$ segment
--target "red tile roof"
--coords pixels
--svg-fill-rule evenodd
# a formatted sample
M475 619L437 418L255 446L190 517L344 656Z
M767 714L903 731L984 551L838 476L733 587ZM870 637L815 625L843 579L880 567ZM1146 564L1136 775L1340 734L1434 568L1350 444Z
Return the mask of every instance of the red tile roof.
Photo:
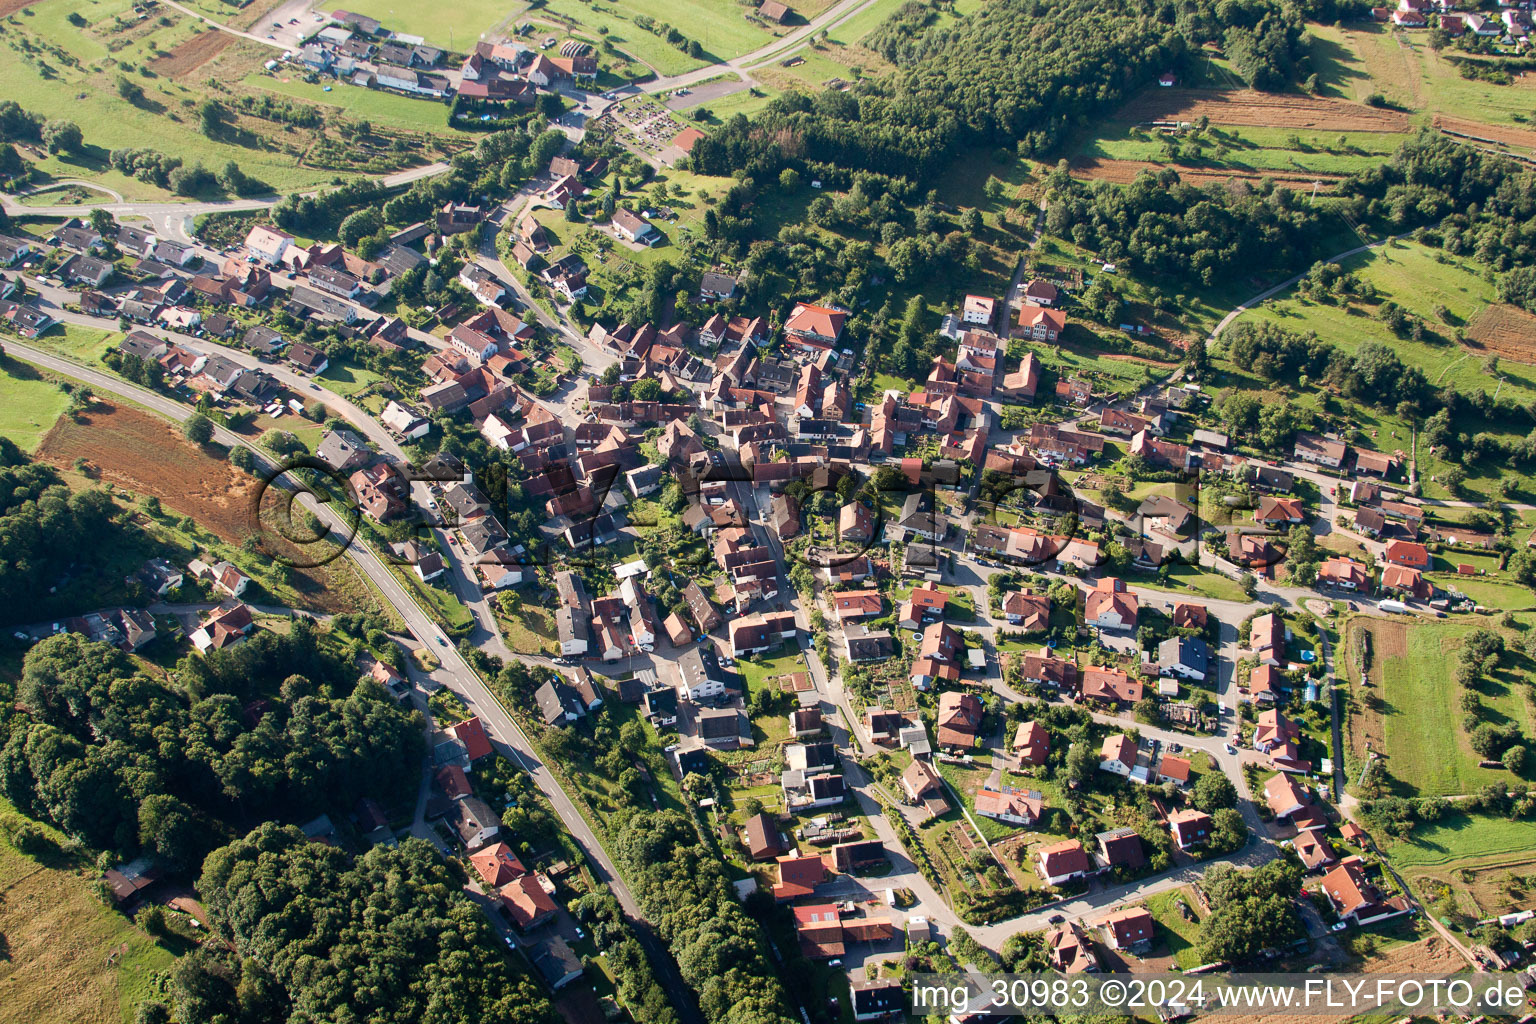
M455 724L450 729L465 747L468 757L471 762L492 754L493 750L490 739L478 717L474 717Z

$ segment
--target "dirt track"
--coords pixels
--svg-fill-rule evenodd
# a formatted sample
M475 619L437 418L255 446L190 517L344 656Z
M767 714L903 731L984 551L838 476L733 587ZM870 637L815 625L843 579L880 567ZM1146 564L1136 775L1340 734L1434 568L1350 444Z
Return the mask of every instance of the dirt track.
M1119 117L1139 123L1154 121L1195 121L1204 115L1212 124L1263 127L1393 133L1408 132L1411 127L1408 115L1400 111L1376 108L1344 101L1242 90L1225 91L1158 88L1146 91L1121 109Z

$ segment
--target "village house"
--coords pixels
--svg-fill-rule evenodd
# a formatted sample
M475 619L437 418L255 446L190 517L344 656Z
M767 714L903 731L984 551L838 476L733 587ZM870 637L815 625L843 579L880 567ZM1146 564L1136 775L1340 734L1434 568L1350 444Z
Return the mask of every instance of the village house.
M1293 449L1293 456L1296 460L1335 469L1341 466L1347 454L1347 446L1343 441L1327 438L1317 434L1303 433L1296 436Z
M1101 968L1098 956L1093 944L1076 922L1069 921L1046 933L1044 938L1048 959L1052 969L1067 974L1098 972Z
M1122 868L1129 871L1134 871L1146 866L1146 857L1141 840L1135 829L1130 827L1122 827L1099 833L1094 837L1098 848L1098 856L1108 868Z
M1081 843L1076 840L1066 840L1041 847L1036 853L1036 871L1048 886L1058 886L1086 876L1092 869L1092 864Z
M1333 557L1324 561L1318 571L1318 582L1319 586L1328 585L1351 591L1363 591L1369 588L1369 572L1365 565L1345 557Z
M1410 912L1411 906L1403 896L1384 897L1378 888L1367 879L1363 862L1356 855L1346 858L1324 876L1318 885L1342 921L1361 926Z
M978 815L1022 827L1031 827L1038 822L1043 811L1044 803L1042 792L1035 790L1023 790L1004 784L995 788L986 783L975 795L975 810Z
M1189 850L1209 842L1213 820L1210 815L1192 808L1183 808L1168 815L1168 823L1173 840L1180 850Z
M1084 610L1086 623L1101 629L1118 631L1135 629L1138 611L1137 596L1128 592L1123 581L1114 577L1104 577L1086 594Z
M947 691L939 695L937 714L935 722L937 743L941 747L968 749L974 745L979 734L983 712L981 701L973 694Z
M1103 929L1107 944L1113 949L1137 952L1145 951L1151 946L1155 929L1155 922L1151 913L1144 906L1116 911L1104 920Z

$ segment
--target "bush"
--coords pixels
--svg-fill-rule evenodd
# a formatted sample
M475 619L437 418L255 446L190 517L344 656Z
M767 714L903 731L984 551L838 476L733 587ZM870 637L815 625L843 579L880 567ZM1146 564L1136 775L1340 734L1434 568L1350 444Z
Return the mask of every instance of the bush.
M10 841L18 851L35 858L57 852L58 846L43 826L29 821L23 821L10 832Z
M168 932L167 918L164 908L157 904L147 904L135 916L134 920L137 926L148 934L157 938L164 937Z

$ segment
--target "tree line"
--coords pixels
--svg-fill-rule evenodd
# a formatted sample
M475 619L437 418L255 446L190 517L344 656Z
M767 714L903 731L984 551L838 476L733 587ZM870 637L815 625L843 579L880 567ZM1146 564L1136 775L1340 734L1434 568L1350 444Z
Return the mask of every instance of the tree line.
M693 822L677 811L639 812L629 818L611 847L640 906L676 959L684 981L697 993L704 1019L725 1024L791 1024L798 1019L767 955L762 932L734 897L719 856L702 843Z
M12 440L0 436L0 620L9 623L32 621L40 614L39 585L55 580L77 562L93 560L98 553L110 550L121 538L121 528L116 519L116 508L108 493L94 488L74 493L48 464L32 461Z

